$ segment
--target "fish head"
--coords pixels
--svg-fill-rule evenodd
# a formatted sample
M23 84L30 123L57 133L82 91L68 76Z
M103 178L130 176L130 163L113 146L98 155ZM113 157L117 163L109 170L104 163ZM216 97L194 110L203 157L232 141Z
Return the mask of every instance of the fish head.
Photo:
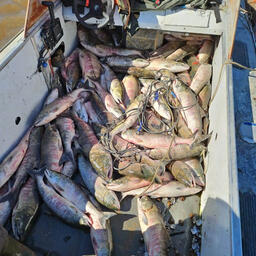
M105 193L103 200L106 206L108 206L108 208L115 210L120 210L120 203L115 193L113 192L108 192L110 193Z
M145 196L144 196L140 198L140 202L141 208L144 212L146 212L153 208L154 206L153 202L149 197Z

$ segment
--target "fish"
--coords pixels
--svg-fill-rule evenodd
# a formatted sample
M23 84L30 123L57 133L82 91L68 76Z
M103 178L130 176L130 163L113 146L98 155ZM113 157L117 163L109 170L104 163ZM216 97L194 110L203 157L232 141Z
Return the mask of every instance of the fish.
M208 111L209 103L211 98L211 94L212 88L211 83L207 83L199 93L198 96L199 103L200 105L203 109L203 110L207 112Z
M15 147L4 159L1 163L0 166L0 188L7 182L16 171L18 168L26 153L28 146L29 142L29 138L32 128L29 128L25 135L24 136Z
M120 203L116 195L113 191L107 189L106 186L106 182L99 176L95 173L89 161L88 161L80 154L78 157L78 168L82 178L86 186L91 193L93 195L94 195L98 202L105 206L106 207L113 210L120 210Z
M125 131L134 125L138 118L140 113L139 109L141 108L143 103L144 103L145 97L145 95L141 94L140 95L136 97L126 110L126 119L123 120L118 123L110 132L110 135L111 141L113 137L119 133Z
M146 196L141 197L137 199L138 217L141 230L143 235L144 241L148 255L151 256L157 255L166 256L168 255L168 248L170 244L170 239L166 229L165 228L164 220L157 207L151 199Z
M162 57L166 57L173 53L174 52L181 46L183 45L183 42L181 41L171 41L167 43L157 49L150 54L151 57L161 56Z
M157 76L155 77L160 79L160 81L162 81L167 82L172 81L176 79L176 75L174 73L167 69L161 69L157 71Z
M178 112L177 115L177 124L176 128L177 132L178 135L184 138L191 138L193 135L191 131L188 127L180 112Z
M119 106L115 101L111 95L100 86L98 82L93 83L95 84L97 92L99 95L107 110L111 113L117 118L121 118L123 114L122 111Z
M87 113L88 113L89 118L92 123L95 123L103 125L107 122L105 118L101 118L104 117L98 112L96 112L95 108L94 110L93 104L91 100L88 100L83 103L83 104L85 108Z
M193 55L189 57L187 61L187 63L191 68L189 72L191 79L193 79L200 65L200 64L196 56L194 55Z
M192 145L195 141L194 138L184 138L176 136L161 134L151 134L144 132L139 133L141 134L137 134L137 131L134 129L129 129L121 133L121 137L129 142L143 147L155 149L161 148L164 149L169 149L179 144L187 144L188 146Z
M173 91L178 99L182 107L180 111L188 127L192 133L192 134L196 134L197 137L200 137L202 133L202 118L201 118L199 105L196 97L192 90L186 85L182 82L176 79L173 83L172 85L173 89Z
M96 29L91 30L91 31L97 38L101 43L112 46L113 44L112 36L110 35L113 35L103 28L100 29L98 28Z
M43 127L34 127L31 131L29 138L28 147L24 157L22 161L15 174L14 181L14 182L11 188L8 192L8 193L0 197L0 202L4 201L9 198L10 198L20 191L20 189L26 181L28 177L28 175L27 171L35 168L39 168L41 151L41 140L43 132Z
M85 213L78 209L75 205L64 198L60 195L50 186L45 183L43 179L44 175L44 171L42 170L33 170L29 172L32 177L34 176L36 180L38 190L42 198L45 203L50 209L52 211L60 218L67 223L75 226L82 227L91 226L92 222L90 218Z
M194 187L188 187L177 181L171 181L167 183L159 184L153 183L149 188L145 187L125 192L122 193L122 200L127 196L131 195L134 196L146 195L151 197L152 198L159 198L168 197L166 198L177 197L193 195L199 193L202 189L202 188L198 186Z
M145 94L150 95L150 90L153 94L154 93L157 91L162 90L160 89L165 88L165 84L161 81L156 80L154 79L150 79L140 78L139 80L140 82L143 86L141 90L141 92Z
M64 65L62 65L61 69L61 73L63 77L66 81L66 86L67 92L71 92L75 87L80 79L81 75L81 69L79 63L79 49L77 48L74 50L73 50L71 54L65 60Z
M101 82L101 86L104 83L107 85L103 87L105 88L104 89L109 91L110 92L111 85L112 81L117 79L117 78L114 72L113 71L108 65L101 63L102 68L103 66L103 71L101 76L103 75L104 77L104 81L105 82Z
M71 202L80 210L88 215L91 220L91 229L90 233L94 249L97 255L103 255L99 253L107 253L107 255L110 255L112 250L112 240L111 229L109 224L108 219L117 214L113 213L104 213L100 211L93 205L84 192L79 186L70 179L64 175L49 170L45 170L45 174L48 180L57 191L65 198Z
M49 124L46 128L43 135L41 143L41 161L40 166L45 166L50 169L53 170L60 172L63 166L59 164L63 153L63 148L60 135L55 125L53 125Z
M92 53L88 51L84 50L80 50L79 53L79 60L80 66L82 70L82 76L85 81L88 78L95 80L99 79L102 69L99 61L97 57Z
M125 91L125 105L127 106L138 96L140 89L138 81L135 77L131 75L128 75L123 78L122 83L124 87Z
M12 236L8 235L8 233L4 227L2 226L0 226L0 236L2 241L1 243L0 250L0 254L3 255L15 255L32 256L36 256L36 252L35 254L31 249L14 239Z
M168 160L168 159L173 160L179 160L200 156L203 151L206 151L207 148L202 144L188 145L190 144L175 144L174 146L170 147L170 151L166 148L157 148L145 151L150 158L157 160L165 159Z
M212 65L208 64L201 64L198 69L191 83L190 88L196 93L194 94L198 94L205 85L210 81L212 74Z
M205 178L204 171L200 162L198 158L194 158L190 159L184 160L185 164L187 164L193 171L195 177L195 181L197 185L201 186L205 186Z
M169 61L163 58L157 58L150 61L150 64L145 67L148 70L153 70L158 71L162 69L166 69L174 73L182 72L185 71L189 70L190 67L186 63L173 61Z
M65 162L61 171L62 174L67 176L71 178L75 172L77 167L75 162L74 164L72 161L69 161Z
M86 91L84 90L86 89L80 88L73 91L67 95L61 98L58 98L49 104L44 107L39 114L35 122L35 126L41 126L46 124L57 118L57 117L70 107L71 107L76 100L81 97L81 93Z
M92 96L91 99L90 99L94 108L100 116L103 121L104 119L104 124L108 123L112 123L116 121L116 117L111 113L107 111L105 106L98 94L96 92L92 92L91 95Z
M152 79L156 77L157 75L157 71L151 70L147 70L143 68L137 67L129 67L127 71L128 74L131 75L132 75L139 78L152 78Z
M126 176L132 176L151 181L155 178L155 179L159 184L161 181L160 177L165 169L165 165L157 163L153 165L152 166L146 163L131 163L128 161L120 161L118 166L118 170L119 174ZM157 161L159 160L152 160L152 162ZM157 173L157 174L154 173L158 172Z
M101 143L96 143L91 149L89 153L89 159L92 166L99 176L100 175L105 180L109 180L112 178L113 172L113 163L111 155L104 147Z
M184 185L179 182L175 181L170 181L169 183L162 185L157 189L146 194L152 198L175 197L187 196L192 195L199 193L202 189L201 187L197 186L191 188Z
M189 187L193 187L196 186L196 182L195 180L197 177L192 168L185 163L185 161L176 161L171 164L167 166L167 168L172 174L176 180L185 185Z
M122 69L123 68L127 69L130 67L134 67L143 68L149 65L150 64L148 60L140 58L125 57L117 56L113 56L102 59L102 61L107 63L110 67L118 67L118 69Z
M4 200L0 202L0 227L5 225L6 222L11 214L11 212L17 200L18 194L17 192L13 194L12 197L9 197ZM9 182L3 185L0 189L0 197L5 195L10 193L8 192L11 190L10 181Z
M73 112L75 112L79 117L80 118L85 122L88 122L89 120L88 114L85 107L83 103L83 100L82 99L78 99L73 105L72 108Z
M170 108L162 94L157 91L156 91L154 95L151 96L150 101L151 104L155 111L162 117L169 121L171 121L172 117L172 112L171 108Z
M75 164L75 161L73 153L71 146L73 140L75 136L75 128L74 123L72 119L67 117L58 117L56 121L56 125L60 133L60 134L62 141L63 148L64 150L59 162L59 165L61 165L66 162L71 161Z
M191 84L191 80L190 75L188 71L184 71L186 72L182 72L177 74L177 78L187 85L190 86Z
M180 61L187 56L195 53L198 48L198 46L196 45L186 45L178 49L166 57L167 60L178 61Z
M44 106L48 105L49 104L55 100L59 97L59 93L58 88L55 88L51 90L47 96L44 102Z
M213 51L214 43L212 40L205 40L202 46L199 51L198 55L197 56L198 59L200 64L203 64L208 63Z
M119 79L115 78L117 79L113 79L111 82L110 88L110 92L112 96L116 102L116 103L120 104L124 104L121 102L123 102L123 98L124 92L123 85L119 80Z
M146 111L145 114L146 120L145 124L149 130L158 133L167 132L169 129L169 127L162 121L160 117L159 117L152 111Z
M151 182L150 180L142 179L137 177L131 176L125 176L118 179L114 180L110 183L107 184L106 187L111 190L119 192L125 192L136 189L148 186ZM170 181L172 179L170 174L169 172L165 172L163 176L159 177L161 178L161 183Z
M89 157L89 153L91 149L93 146L94 145L98 143L98 140L92 129L89 124L85 122L76 115L72 113L71 114L73 119L75 123L77 131L79 136L78 135L77 141L80 146L83 153L87 158Z
M26 183L22 188L19 194L19 196L16 204L13 210L12 215L11 221L12 223L12 228L14 236L17 240L24 241L25 238L28 232L31 227L33 221L39 208L39 196L37 190L35 181L31 176Z
M112 46L98 43L95 43L91 42L91 38L89 38L88 32L84 29L79 27L78 30L78 38L80 42L81 45L87 50L100 57L113 56L111 55L128 56L134 56L138 55L139 56L144 57L142 53L141 52L137 50L129 49L116 48Z

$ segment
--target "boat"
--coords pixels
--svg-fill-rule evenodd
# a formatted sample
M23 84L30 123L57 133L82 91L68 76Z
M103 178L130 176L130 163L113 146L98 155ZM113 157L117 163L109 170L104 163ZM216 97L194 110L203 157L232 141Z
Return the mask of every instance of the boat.
M209 10L178 8L161 11L149 11L141 12L138 21L140 28L163 33L177 33L182 36L197 35L212 35L215 40L215 47L212 61L213 67L212 85L214 98L209 111L210 124L209 129L212 133L206 157L206 186L202 193L200 200L200 213L202 217L201 244L201 255L206 256L242 255L242 246L236 156L234 111L233 92L232 66L228 62L231 58L236 29L240 1L227 0L222 2L220 10L221 21L217 23L213 8ZM43 43L41 36L42 28L50 17L47 7L41 5L40 1L30 0L28 4L25 29L0 52L0 110L0 161L8 154L22 137L33 122L40 111L45 98L51 88L53 71L47 57L53 54L57 48L64 44L65 50L65 56L68 56L77 45L77 18L72 11L72 7L65 7L60 0L54 1L54 16L59 19L64 34L55 46L42 55ZM31 248L37 249L39 254L48 248L48 251L62 256L69 255L80 255L81 251L88 251L88 256L91 249L89 233L75 229L47 215L47 209L42 209L26 243ZM129 215L121 215L111 221L114 243L117 247L114 251L114 255L135 255L140 245L134 212L134 202L133 199L127 207ZM114 15L114 26L123 26L117 8ZM92 18L91 25L96 22Z

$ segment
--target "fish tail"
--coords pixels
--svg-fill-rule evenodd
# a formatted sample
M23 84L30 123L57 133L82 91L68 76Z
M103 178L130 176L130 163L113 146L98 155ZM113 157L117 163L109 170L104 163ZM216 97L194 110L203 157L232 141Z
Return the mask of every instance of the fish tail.
M73 151L71 150L69 151L67 151L63 153L59 161L59 163L60 167L63 163L70 161L74 163L74 164L76 163L74 157Z
M38 169L27 170L27 172L31 177L35 178L37 176L42 176L44 175L44 171L48 168L45 166L42 167Z

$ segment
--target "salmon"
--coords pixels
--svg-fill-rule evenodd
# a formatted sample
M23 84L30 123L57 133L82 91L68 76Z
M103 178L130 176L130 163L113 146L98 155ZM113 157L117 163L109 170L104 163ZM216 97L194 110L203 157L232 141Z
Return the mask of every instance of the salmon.
M203 110L207 112L208 110L209 104L211 97L211 92L212 88L211 83L207 83L199 93L198 95L199 101L200 106L204 109Z
M39 114L35 122L35 126L41 126L46 124L50 122L55 119L59 115L72 106L75 101L81 96L80 94L86 91L82 88L75 90L66 96L57 99L52 102L44 107Z
M102 69L97 57L92 53L88 51L84 50L80 50L79 53L79 60L80 66L82 70L82 76L85 81L88 78L95 80L99 78Z
M74 164L72 161L68 161L64 163L61 173L64 175L65 175L71 178L75 172L77 167L75 162Z
M183 43L184 42L178 41L171 41L167 43L157 49L150 54L152 58L153 57L159 56L163 57L166 57L176 51Z
M189 74L188 71L184 71L186 72L182 72L177 74L177 78L187 85L190 86L191 84L191 79Z
M198 48L196 45L186 45L178 49L166 57L167 60L177 61L181 61L182 59L188 55L194 54Z
M143 103L144 103L145 97L146 96L142 94L138 96L133 100L133 101L128 107L126 110L126 119L121 121L112 129L110 133L110 137L112 138L119 133L123 131L125 131L134 125L134 124L137 120L140 113L140 112L137 110L141 108Z
M169 149L170 147L174 147L179 144L185 144L190 145L194 142L194 138L187 138L187 139L176 136L167 135L163 134L153 134L145 133L137 134L137 131L133 129L130 129L125 131L121 133L122 138L134 144L148 148L153 148L157 149L158 148Z
M116 210L120 210L120 203L116 195L113 191L107 189L105 185L106 183L104 180L95 173L89 161L87 161L82 155L78 155L78 168L82 178L86 186L93 195L94 195L98 202L110 209Z
M168 248L170 244L170 239L166 230L162 215L160 213L157 207L149 197L143 196L142 198L138 198L137 201L138 215L140 227L143 235L146 248L147 252L149 256L153 256L157 255L162 256L168 256Z
M209 60L212 54L214 45L214 42L210 40L205 40L202 46L199 51L198 55L197 56L198 59L200 64L210 63L209 62Z
M18 200L13 210L12 215L12 228L14 236L17 240L24 241L25 238L28 232L31 227L33 221L39 208L39 197L36 186L36 183L34 179L30 177L26 183L22 188L19 194Z
M53 170L60 172L63 166L59 164L61 158L63 153L63 148L60 135L55 125L51 125L49 124L46 128L42 138L41 147L41 166L45 166L50 169Z
M122 81L123 86L124 86L126 98L125 99L125 105L127 106L138 96L140 88L139 85L138 81L135 77L131 75L128 75L124 77Z
M64 150L59 163L61 165L66 162L69 161L73 161L71 162L75 163L75 161L73 153L71 146L73 140L75 136L75 128L74 123L72 119L67 117L58 117L56 121L56 125L60 133L61 138L62 140L63 148Z
M191 83L190 87L197 95L205 85L210 81L212 74L212 65L208 64L201 64L198 69Z
M127 69L130 67L136 67L143 68L149 65L149 61L141 58L122 57L120 56L110 56L112 57L107 57L104 59L102 60L105 62L111 67L118 67L118 69L122 69L123 68Z
M190 68L186 63L173 61L169 61L163 58L159 58L151 60L149 65L145 67L145 68L149 70L153 70L158 71L162 69L166 69L174 73L176 73L186 71Z
M28 146L29 142L29 138L32 128L30 128L16 146L5 158L1 163L0 166L0 188L5 184L16 171L24 157L26 153Z
M194 94L189 87L182 82L178 80L175 80L172 85L173 86L173 90L180 103L182 107L180 111L188 127L191 131L194 135L195 134L200 137L202 133L202 118L201 118L199 105L195 95Z
M157 74L157 71L147 70L143 68L137 67L130 67L129 69L128 67L127 73L130 75L132 75L139 78L155 78Z
M116 117L118 118L122 117L122 112L119 106L115 101L112 96L101 87L98 82L95 82L96 89L99 95L107 110L111 113Z
M107 184L106 187L111 190L121 192L125 192L136 189L141 188L148 186L151 182L150 180L147 180L136 177L130 176L125 176L118 179L114 180L110 183ZM172 178L169 172L165 172L163 176L159 177L161 178L161 182L167 182L171 180Z
M24 157L14 176L14 182L11 189L8 192L8 193L1 197L0 201L3 201L13 196L17 193L18 193L20 189L26 181L28 176L28 171L35 168L39 168L41 151L40 147L41 145L41 140L43 132L43 127L34 127L31 132L29 138L28 147Z
M44 173L41 171L34 170L29 173L33 176L34 175L37 183L37 187L40 194L43 200L48 207L60 218L67 223L70 224L80 227L89 226L93 225L91 220L85 213L80 210L72 203L67 200L61 196L51 187L46 184L45 183L43 179Z

